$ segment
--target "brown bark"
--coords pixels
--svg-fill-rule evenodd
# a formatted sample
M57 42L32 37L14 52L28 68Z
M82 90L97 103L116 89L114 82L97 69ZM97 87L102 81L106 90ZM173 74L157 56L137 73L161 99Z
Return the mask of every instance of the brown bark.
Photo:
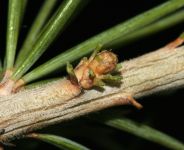
M137 99L141 97L165 90L172 90L184 86L184 47L180 47L175 49L169 49L169 46L161 49L131 60L123 62L122 63L121 75L123 76L122 82L120 86L105 86L103 91L95 89L83 91L80 95L79 88L69 87L67 85L67 79L62 79L33 89L22 91L16 94L8 96L0 97L0 141L5 141L6 142L24 134L49 125L72 119L79 116L92 112L117 105L124 105L130 102L126 99L131 95Z

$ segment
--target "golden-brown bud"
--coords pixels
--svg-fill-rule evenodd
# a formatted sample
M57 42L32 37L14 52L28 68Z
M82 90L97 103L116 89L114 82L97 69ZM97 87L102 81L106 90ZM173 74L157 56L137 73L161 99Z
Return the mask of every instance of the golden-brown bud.
M117 56L113 53L109 51L105 50L103 51L98 54L97 55L90 63L89 66L97 76L98 75L106 74L114 70L116 66L118 61Z
M75 69L74 71L79 84L80 84L81 87L85 89L89 89L94 86L95 86L97 80L95 79L102 79L101 77L104 75L109 73L115 69L118 61L117 56L113 53L109 51L105 50L95 55L97 56L92 55L89 59L83 59Z

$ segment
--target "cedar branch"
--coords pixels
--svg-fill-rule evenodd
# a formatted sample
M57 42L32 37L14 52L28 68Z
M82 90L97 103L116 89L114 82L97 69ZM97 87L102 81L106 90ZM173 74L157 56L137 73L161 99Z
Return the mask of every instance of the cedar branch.
M36 88L22 91L16 94L4 97L0 97L0 142L6 142L12 140L25 134L44 127L50 125L62 122L63 121L72 119L85 114L106 108L119 105L124 105L130 103L127 99L131 94L135 99L165 90L170 90L180 88L184 86L184 46L173 48L167 46L156 51L144 55L131 60L127 61L121 63L122 67L121 72L122 77L123 77L121 85L117 87L113 86L105 86L103 92L95 89L83 91L80 95L77 96L72 92L71 87L63 86L63 82L68 82L66 78L56 81L54 81ZM66 92L74 97L68 100L64 100L63 94L67 96Z

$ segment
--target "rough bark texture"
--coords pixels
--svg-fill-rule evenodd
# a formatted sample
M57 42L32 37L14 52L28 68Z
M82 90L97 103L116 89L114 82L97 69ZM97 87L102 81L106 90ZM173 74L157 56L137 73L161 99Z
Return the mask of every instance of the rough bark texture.
M0 97L0 141L4 142L8 141L32 131L49 125L58 123L67 120L92 112L117 105L122 105L130 103L127 99L130 94L137 99L141 97L165 90L175 89L184 86L184 47L180 47L175 49L170 49L166 47L131 60L123 62L122 65L121 73L123 77L122 82L120 86L105 86L103 91L95 89L85 91L81 91L79 87L69 87L66 85L71 85L66 78L32 89L23 91L13 95L4 97Z

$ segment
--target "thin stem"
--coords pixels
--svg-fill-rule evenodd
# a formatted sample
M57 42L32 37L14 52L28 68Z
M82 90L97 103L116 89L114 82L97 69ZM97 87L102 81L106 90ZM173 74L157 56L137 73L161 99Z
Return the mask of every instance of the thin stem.
M101 90L91 89L81 93L81 88L75 84L73 84L66 78L56 81L51 82L45 85L32 89L19 92L20 93L0 97L1 106L0 107L0 131L1 129L0 141L5 141L13 139L19 135L25 134L34 130L64 121L69 120L88 113L98 111L105 108L121 105L130 104L130 95L137 99L146 96L166 91L175 90L184 86L184 48L183 46L176 48L166 46L154 52L150 53L144 55L128 61L124 61L121 65L123 66L119 71L123 77L122 82L119 86L104 86L103 93ZM173 101L173 105L177 105L177 102Z
M184 149L184 144L176 139L170 136L155 129L143 124L140 124L129 119L123 118L117 118L113 119L107 119L104 123L112 127L119 129L123 131L128 132L137 136L148 140L159 144L165 147L172 149L176 149L181 150L179 149Z
M77 10L77 6L79 6L82 1L83 0L64 0L64 1L61 5L58 10L50 20L46 27L44 29L34 45L31 52L24 62L23 61L13 74L12 78L15 80L19 79L35 62L43 53L48 47L59 33L64 29L64 27L71 17L73 13L74 15L76 10Z
M23 15L21 14L22 12L22 1L24 0L9 0L8 7L8 14L7 31L7 37L6 48L5 67L6 69L10 69L13 68L15 56L17 44L18 39L19 31L21 20Z
M150 10L131 19L120 24L101 33L68 50L61 54L50 60L38 67L33 70L24 76L23 79L26 83L32 81L41 77L61 67L65 66L67 61L71 62L93 51L98 44L102 44L104 46L108 45L112 45L121 37L128 34L137 29L140 29L140 27L147 25L157 20L165 15L170 13L171 12L176 10L184 5L184 0L179 0L181 1L169 1L157 7Z
M37 39L42 28L44 24L48 18L51 13L53 8L55 5L57 1L55 0L46 0L40 10L37 16L32 25L26 38L20 51L16 60L15 67L19 66L26 58L29 54L32 49L33 45Z

